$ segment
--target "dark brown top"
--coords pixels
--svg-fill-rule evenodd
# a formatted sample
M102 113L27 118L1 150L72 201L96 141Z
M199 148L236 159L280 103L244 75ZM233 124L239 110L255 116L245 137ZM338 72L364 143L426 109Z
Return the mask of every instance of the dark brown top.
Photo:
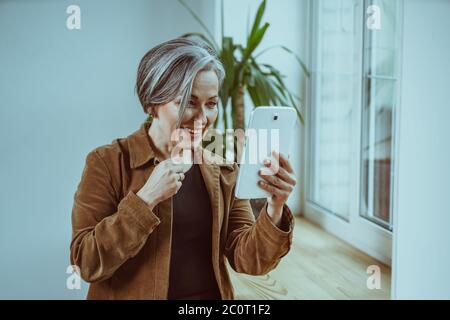
M214 273L212 261L212 211L209 196L198 164L194 164L186 174L181 187L173 197L172 238L170 264L169 286L168 299L220 299L220 293Z

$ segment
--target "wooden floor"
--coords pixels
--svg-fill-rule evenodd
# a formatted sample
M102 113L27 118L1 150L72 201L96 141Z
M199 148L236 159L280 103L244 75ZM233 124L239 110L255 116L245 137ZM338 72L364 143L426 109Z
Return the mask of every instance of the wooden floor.
M296 218L293 240L293 245L290 252L285 256L276 269L265 276L250 276L236 273L230 267L230 273L237 299L390 299L391 272L390 268L365 254L302 218ZM365 272L370 265L378 265L381 270L381 289L368 290L366 283L369 275Z

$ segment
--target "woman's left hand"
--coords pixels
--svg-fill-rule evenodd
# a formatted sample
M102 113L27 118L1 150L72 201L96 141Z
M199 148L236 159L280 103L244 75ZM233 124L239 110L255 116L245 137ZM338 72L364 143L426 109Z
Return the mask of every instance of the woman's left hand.
M267 159L264 161L264 165L259 172L260 177L264 179L259 182L259 186L271 194L267 199L268 205L267 211L273 222L278 226L279 226L281 219L283 207L289 196L296 184L296 178L292 167L288 159L284 156L275 151L271 151L274 159Z

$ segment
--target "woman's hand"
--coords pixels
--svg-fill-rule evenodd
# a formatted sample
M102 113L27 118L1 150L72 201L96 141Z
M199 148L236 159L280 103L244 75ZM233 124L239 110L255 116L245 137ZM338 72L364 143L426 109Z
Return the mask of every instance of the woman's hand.
M177 193L181 186L184 179L184 174L190 167L190 165L183 164L174 162L170 157L156 165L150 176L142 188L136 193L152 210L159 203L172 196Z
M296 178L289 160L284 156L272 150L273 160L266 159L264 162L264 167L261 168L259 174L264 180L259 181L259 186L271 194L271 196L267 198L268 206L267 212L277 226L279 226L281 219L283 206L294 188L296 184Z

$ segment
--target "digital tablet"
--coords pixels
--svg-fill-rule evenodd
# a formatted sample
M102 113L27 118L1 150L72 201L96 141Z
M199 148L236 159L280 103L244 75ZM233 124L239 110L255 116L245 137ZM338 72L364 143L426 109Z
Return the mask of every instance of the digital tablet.
M257 172L263 167L263 160L272 156L270 151L274 150L288 157L290 153L290 149L292 142L295 138L294 133L295 126L297 119L297 114L295 109L291 107L260 106L254 109L250 116L249 123L245 131L245 140L241 157L239 162L240 166L236 185L235 196L241 199L250 199L265 198L271 195L257 185L258 181L262 179Z

